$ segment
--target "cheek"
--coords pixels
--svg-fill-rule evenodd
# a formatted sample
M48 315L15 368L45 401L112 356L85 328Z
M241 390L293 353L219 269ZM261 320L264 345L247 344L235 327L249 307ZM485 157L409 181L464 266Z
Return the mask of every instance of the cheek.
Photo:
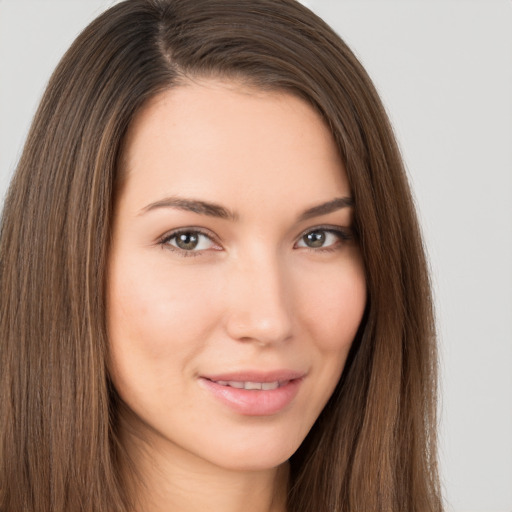
M134 258L118 261L109 274L108 315L108 327L112 353L117 354L134 354L134 359L140 357L161 361L192 354L199 350L215 320L214 301L207 290L216 288L201 286L201 276L190 272L172 271L170 266L142 264Z
M324 272L317 272L314 282L316 286L307 288L310 292L301 294L301 312L302 322L321 351L339 353L346 355L356 334L364 313L367 295L364 271L359 261L355 260L346 264L343 268L328 269Z

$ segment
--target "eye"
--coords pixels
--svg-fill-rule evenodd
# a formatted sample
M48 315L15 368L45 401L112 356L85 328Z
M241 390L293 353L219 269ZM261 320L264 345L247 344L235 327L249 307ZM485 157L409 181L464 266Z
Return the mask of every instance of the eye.
M182 229L184 230L175 231L169 234L162 239L160 243L172 250L175 250L183 253L183 255L196 255L196 253L210 249L219 249L219 246L214 242L210 236L196 229Z
M340 228L327 228L319 227L304 233L300 238L296 245L298 247L302 247L310 249L333 250L342 244L342 243L351 239L350 233Z

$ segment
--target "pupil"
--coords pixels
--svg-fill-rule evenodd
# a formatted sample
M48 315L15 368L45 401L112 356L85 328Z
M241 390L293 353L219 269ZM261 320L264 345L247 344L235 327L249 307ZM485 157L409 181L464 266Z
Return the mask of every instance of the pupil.
M194 233L180 233L176 238L176 243L178 247L185 250L189 250L193 249L197 246L199 241L198 239L198 235Z
M312 232L306 235L305 240L306 238L306 244L311 247L320 247L324 244L326 236L324 232L318 231L320 232Z

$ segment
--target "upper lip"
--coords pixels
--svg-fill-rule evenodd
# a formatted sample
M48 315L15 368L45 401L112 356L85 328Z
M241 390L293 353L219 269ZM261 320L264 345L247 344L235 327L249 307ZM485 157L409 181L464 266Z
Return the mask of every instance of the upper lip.
M256 382L263 383L289 381L305 377L306 372L287 369L279 369L270 371L250 370L243 370L226 373L200 375L201 377L215 382L220 381Z

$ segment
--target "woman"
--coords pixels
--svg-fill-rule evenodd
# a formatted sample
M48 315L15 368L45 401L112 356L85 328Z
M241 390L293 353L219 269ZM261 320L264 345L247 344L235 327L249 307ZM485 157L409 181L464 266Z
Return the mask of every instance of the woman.
M435 425L435 346L428 276L416 218L401 160L388 120L369 78L345 44L322 21L301 5L291 0L127 0L106 11L79 36L55 71L39 108L5 204L1 237L2 449L1 510L129 510L380 511L438 511L442 509L436 468Z

